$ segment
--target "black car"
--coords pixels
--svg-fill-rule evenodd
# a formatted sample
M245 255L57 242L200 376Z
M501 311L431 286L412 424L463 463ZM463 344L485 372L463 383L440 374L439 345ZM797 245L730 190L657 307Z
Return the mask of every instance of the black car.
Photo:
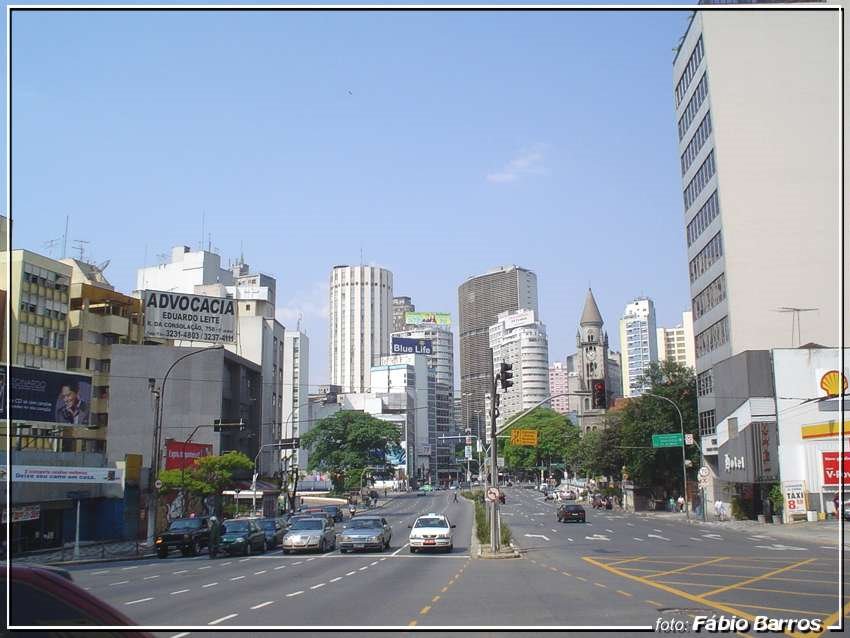
M282 519L278 518L263 518L256 521L265 533L267 548L271 549L279 546L282 542L283 537L286 531L286 524Z
M267 548L265 532L254 519L232 519L224 522L222 526L219 551L229 554L241 554L247 556L256 551L263 553Z
M586 522L585 511L581 505L575 504L564 504L559 507L557 513L558 522L564 523L573 521L585 523Z
M179 549L184 556L197 555L201 549L209 545L209 525L207 517L196 517L194 518L184 518L173 520L167 531L157 536L155 540L156 553L159 558L166 558L170 550Z
M339 505L329 505L322 508L322 509L333 516L335 522L343 522L343 512Z

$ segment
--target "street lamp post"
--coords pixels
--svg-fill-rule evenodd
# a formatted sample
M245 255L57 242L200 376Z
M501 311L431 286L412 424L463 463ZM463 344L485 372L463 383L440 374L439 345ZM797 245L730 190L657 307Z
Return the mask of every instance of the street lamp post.
M264 448L275 448L280 449L281 443L277 442L278 443L269 443L261 445L254 459L254 468L252 478L252 516L256 516L256 484L258 477L258 460Z
M680 423L680 430L682 438L682 444L681 448L682 454L683 482L683 494L686 517L689 520L689 507L687 491L686 462L686 454L682 414L677 404L672 400L666 397L648 392L643 392L644 395L649 396L666 401L674 407L678 415ZM703 503L703 509L705 506Z
M164 401L164 392L169 375L178 363L189 357L210 351L223 349L224 345L216 345L211 347L195 350L179 357L170 365L165 374L159 388L155 387L156 378L149 379L149 386L151 393L155 396L154 417L155 417L153 442L154 446L151 461L149 484L150 494L148 509L148 527L147 542L152 544L156 530L156 520L158 493L154 485L161 462L161 451L162 417Z

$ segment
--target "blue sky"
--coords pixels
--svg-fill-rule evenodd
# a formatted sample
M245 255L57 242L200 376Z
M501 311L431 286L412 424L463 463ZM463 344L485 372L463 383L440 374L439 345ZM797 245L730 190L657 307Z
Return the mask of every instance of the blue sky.
M688 11L595 12L241 12L45 12L16 14L13 21L13 246L47 254L46 241L60 237L70 214L70 240L87 239L87 258L112 261L105 274L120 291L133 290L136 269L179 244L199 245L202 221L225 262L243 252L252 268L277 277L278 317L291 328L299 311L311 342L310 384L327 383L327 280L332 265L365 261L393 271L396 295L411 296L418 309L457 313L457 287L469 276L512 262L538 273L541 316L549 331L551 361L574 352L576 328L589 282L593 288L614 348L618 345L617 320L627 302L644 293L655 300L659 325L676 326L688 304L687 269L672 89L672 51L685 29Z

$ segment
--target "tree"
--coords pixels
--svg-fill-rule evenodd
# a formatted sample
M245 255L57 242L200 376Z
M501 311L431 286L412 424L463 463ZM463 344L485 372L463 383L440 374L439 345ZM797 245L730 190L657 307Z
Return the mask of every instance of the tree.
M394 468L387 460L388 455L400 453L400 431L396 425L360 411L344 410L317 422L309 432L301 436L301 445L310 450L308 470L317 470L329 473L335 490L339 492L359 487L364 473L368 467L381 469L389 473Z
M252 470L254 466L253 461L244 454L237 451L229 451L222 455L200 457L193 464L182 471L178 469L160 471L158 477L163 483L160 492L185 489L186 493L203 497L213 495L216 500L216 511L220 510L219 504L221 496L221 492L232 484L234 472Z
M511 445L508 439L503 445L503 453L506 464L509 468L530 470L542 465L546 465L550 467L553 462L559 463L566 460L567 452L573 448L578 438L578 430L569 420L566 416L548 408L538 407L520 419L508 429L508 433L515 429L529 429L538 431L538 443L537 447Z

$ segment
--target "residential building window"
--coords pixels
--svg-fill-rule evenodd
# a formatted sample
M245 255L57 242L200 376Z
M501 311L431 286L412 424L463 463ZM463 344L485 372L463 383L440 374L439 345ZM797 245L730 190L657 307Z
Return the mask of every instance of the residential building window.
M705 272L723 255L723 251L721 238L721 234L719 231L691 261L689 265L690 282L693 283Z
M710 112L708 111L682 154L680 161L682 175L684 176L690 166L701 150L709 136L712 130Z
M689 247L695 241L714 219L719 212L718 195L716 188L713 193L695 215L687 226L687 242Z
M729 335L728 316L724 316L721 320L713 324L696 336L695 343L696 356L699 357L709 353L727 343L729 339Z
M713 390L713 370L709 369L701 373L697 377L697 393L700 397L712 394Z
M707 94L707 75L704 73L685 109L682 116L679 120L678 127L679 140L681 141L688 129L692 121L702 104Z
M700 437L708 436L712 436L716 434L715 417L715 411L714 409L700 412L698 417L699 429L699 433Z
M697 171L683 192L683 197L685 210L689 209L693 203L708 183L715 173L715 169L714 154L712 150Z
M704 51L702 36L700 36L691 54L675 89L675 96L676 107L677 109L686 93L703 57Z
M726 299L725 273L719 276L694 297L692 301L693 319L695 320L701 317L720 303Z

